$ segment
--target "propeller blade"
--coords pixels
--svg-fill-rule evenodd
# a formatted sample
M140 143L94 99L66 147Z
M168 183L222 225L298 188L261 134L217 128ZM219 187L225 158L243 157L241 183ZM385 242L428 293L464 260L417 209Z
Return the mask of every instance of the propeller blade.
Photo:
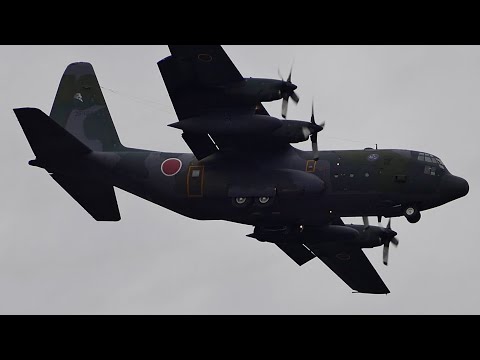
M293 64L292 64L289 75L287 79L287 82L290 83L291 83L292 74L293 68Z
M314 160L318 160L318 144L317 139L318 141L317 133L315 133L311 135L312 147L313 152L313 156Z
M286 98L284 97L282 101L282 112L281 114L284 119L286 119L288 107L288 97Z
M322 131L324 128L326 124L324 120L320 125L318 125L316 123L314 111L314 105L312 101L312 106L311 123L312 125L316 125L316 132Z
M316 152L318 150L318 133L314 132L316 133L311 134L311 140L313 145L317 147Z
M291 82L293 69L293 63L292 65L288 77L286 81L284 80L279 68L278 69L278 74L281 80L285 83L281 90L281 94L283 98L282 105L282 118L287 119L288 103L290 97L297 105L300 100L298 94L294 90L298 87Z
M391 219L390 217L386 228L390 230L391 230Z
M297 105L299 101L300 100L298 96L294 90L290 95L291 98Z
M364 216L362 217L365 228L368 228L369 226L369 220L367 216Z
M391 239L391 242L394 246L398 246L399 244L399 240L395 237Z
M311 122L312 124L316 124L315 120L314 111L314 104L312 100L312 109L311 118Z
M381 225L382 216L377 216L378 224L378 226L382 226Z
M384 244L383 253L383 262L387 267L388 265L389 248L389 241L388 241Z

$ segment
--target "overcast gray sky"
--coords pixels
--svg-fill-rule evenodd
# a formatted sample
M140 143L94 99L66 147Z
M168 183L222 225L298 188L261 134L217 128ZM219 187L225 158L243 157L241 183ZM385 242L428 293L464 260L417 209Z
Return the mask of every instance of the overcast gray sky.
M317 121L327 120L327 127L319 136L319 148L324 149L361 149L368 146L422 150L440 157L452 173L465 178L470 183L470 192L466 197L423 213L420 223L410 224L403 218L392 219L393 227L399 234L400 246L391 250L389 267L382 265L382 248L364 250L391 291L389 295L352 294L350 288L316 258L300 268L275 246L246 237L252 227L219 221L202 222L186 218L116 188L122 220L118 223L97 223L42 170L26 164L34 156L12 110L17 107L37 107L49 114L62 73L70 62L91 62L102 86L115 91L103 91L123 145L161 151L190 152L179 131L165 126L177 120L156 62L170 54L166 45L150 46L0 46L0 111L2 140L0 144L2 199L0 206L0 314L480 314L480 262L479 205L480 147L478 137L480 114L480 46L291 46L227 45L223 47L244 76L277 78L277 68L286 76L294 61L293 82L299 86L300 104L289 106L289 118L309 120L312 97L315 97ZM271 115L280 116L280 102L265 104ZM294 145L309 151L310 143ZM348 222L360 223L361 219L351 218Z

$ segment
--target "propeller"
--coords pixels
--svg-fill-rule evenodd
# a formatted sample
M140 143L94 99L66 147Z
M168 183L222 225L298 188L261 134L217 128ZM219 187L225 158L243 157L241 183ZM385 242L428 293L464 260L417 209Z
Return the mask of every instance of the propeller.
M369 224L369 220L367 216L362 216L363 221L365 229L368 229L370 225Z
M299 98L295 91L298 87L291 82L293 68L293 64L292 66L289 75L286 81L283 78L279 69L278 72L280 77L283 82L280 92L282 96L282 116L285 120L286 119L288 107L288 101L290 97L296 104L299 102Z
M324 121L319 125L317 124L315 120L314 109L314 104L312 101L311 127L309 130L310 132L310 138L312 143L312 147L314 158L314 160L318 160L318 132L322 131L324 129L325 125L325 121Z
M396 248L399 244L399 240L396 237L397 233L391 229L391 217L388 222L387 227L383 229L383 233L380 235L381 241L382 241L384 245L383 252L383 264L388 265L389 250L389 246L391 242Z

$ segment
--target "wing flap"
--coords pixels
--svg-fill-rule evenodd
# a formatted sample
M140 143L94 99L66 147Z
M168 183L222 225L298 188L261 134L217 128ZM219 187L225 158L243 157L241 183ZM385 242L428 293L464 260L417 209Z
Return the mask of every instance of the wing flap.
M278 247L300 266L304 265L306 263L312 259L316 256L302 244L277 244Z
M216 146L207 134L197 133L183 132L182 137L189 147L197 159L197 160L201 160L206 157L218 151Z

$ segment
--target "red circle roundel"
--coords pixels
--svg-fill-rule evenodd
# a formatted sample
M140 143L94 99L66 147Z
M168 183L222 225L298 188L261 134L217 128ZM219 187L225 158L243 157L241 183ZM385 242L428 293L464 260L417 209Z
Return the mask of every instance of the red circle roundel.
M164 175L169 176L173 176L177 174L181 169L182 167L182 161L176 158L169 158L164 161L161 165L161 170Z

